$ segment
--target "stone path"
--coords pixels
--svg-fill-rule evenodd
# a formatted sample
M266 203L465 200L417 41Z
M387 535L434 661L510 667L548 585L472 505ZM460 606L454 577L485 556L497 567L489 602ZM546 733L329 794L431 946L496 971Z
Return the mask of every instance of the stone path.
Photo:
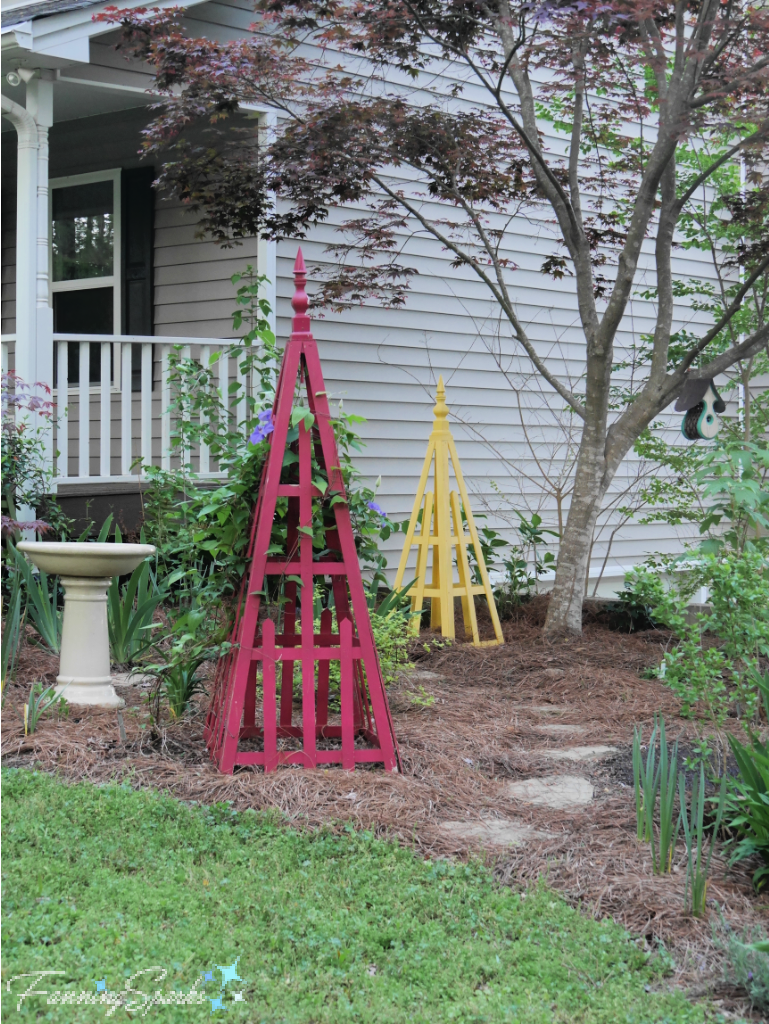
M619 751L615 747L603 745L594 745L592 746L578 746L562 749L549 749L542 752L544 757L553 760L586 761L599 760Z
M589 804L593 798L593 783L583 776L567 775L553 775L533 779L507 782L504 788L506 795L529 804L557 809L565 809L571 807L579 807Z
M440 829L460 839L479 839L484 842L500 846L518 846L532 839L548 838L552 833L539 831L528 825L508 819L490 819L483 821L470 822L466 821L450 821L441 824Z
M537 732L542 732L552 734L577 734L586 732L584 727L573 724L547 723L542 725L538 724L534 727Z
M113 685L118 687L150 685L153 681L154 677L144 673L135 671L131 672L125 672L112 674L111 679Z
M589 777L576 774L553 774L542 777L519 780L509 780L500 785L503 797L522 804L552 810L582 809L590 804L594 797L594 786ZM509 818L471 820L442 822L440 829L458 839L479 841L485 845L500 846L522 846L528 841L549 838L553 833L537 829L523 821ZM535 732L566 739L587 732L586 727L578 724L548 721L540 722L539 718L556 717L569 713L573 710L565 705L523 705L516 709L519 718L527 721ZM599 761L618 752L616 747L603 744L544 748L537 752L544 757L555 762L589 763ZM441 681L441 677L435 673L413 670L405 676L406 681L424 684Z

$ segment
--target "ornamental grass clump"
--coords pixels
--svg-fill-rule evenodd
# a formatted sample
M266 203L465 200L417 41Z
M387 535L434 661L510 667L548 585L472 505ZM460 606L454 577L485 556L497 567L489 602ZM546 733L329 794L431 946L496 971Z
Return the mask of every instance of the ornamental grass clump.
M44 688L42 682L36 682L31 686L27 701L23 707L24 732L25 736L33 734L36 730L39 722L43 715L49 711L54 710L60 713L67 713L68 706L62 692L57 694L55 686L52 685Z
M733 862L743 860L754 855L761 859L761 863L754 873L753 884L760 891L769 884L769 746L753 731L749 748L730 735L729 742L739 769L739 775L729 796L727 810L730 828L735 829L739 838L732 858ZM753 679L761 694L765 711L769 717L769 673L760 674L756 673Z
M658 874L669 873L672 868L672 859L680 827L680 819L675 812L676 779L678 767L678 741L673 744L672 750L668 747L664 719L656 721L649 741L645 763L642 755L642 731L637 727L634 733L633 754L633 764L637 822L637 837L640 842L648 842L651 848L654 872ZM654 834L654 817L658 796L659 806L658 845L655 849ZM659 765L656 761L656 739L659 734Z
M691 800L687 811L684 772L679 773L679 793L681 809L680 816L683 826L687 854L686 869L686 887L684 897L685 910L689 910L694 917L700 917L705 913L707 896L708 874L714 850L716 837L720 828L724 810L726 789L726 775L722 776L719 793L716 803L716 815L706 856L704 855L705 835L707 828L704 821L705 803L705 780L704 765L700 764L699 776L695 775L693 782Z

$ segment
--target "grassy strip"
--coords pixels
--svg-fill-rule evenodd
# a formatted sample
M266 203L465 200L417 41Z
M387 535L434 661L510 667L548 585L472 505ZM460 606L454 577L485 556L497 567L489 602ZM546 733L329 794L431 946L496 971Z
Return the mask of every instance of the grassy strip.
M65 785L44 774L13 770L3 772L3 1019L87 1022L106 1019L110 1005L47 1005L45 996L28 996L17 1011L18 996L32 983L27 978L4 984L16 975L44 970L64 972L32 986L50 991L96 993L96 982L104 978L108 994L124 991L127 979L146 967L163 966L169 975L135 977L131 987L144 991L189 991L197 980L198 1005L149 1005L137 994L109 1018L188 1022L213 1019L209 999L220 995L221 976L215 965L237 964L242 983L228 982L216 1017L253 1022L354 1022L496 1022L594 1024L677 1024L704 1020L703 1011L677 995L646 992L663 970L619 927L586 919L543 886L524 895L496 887L482 866L420 861L409 851L364 833L297 832L270 815L232 812L228 806L190 807L168 797L119 786ZM207 970L214 976L204 987L199 975Z

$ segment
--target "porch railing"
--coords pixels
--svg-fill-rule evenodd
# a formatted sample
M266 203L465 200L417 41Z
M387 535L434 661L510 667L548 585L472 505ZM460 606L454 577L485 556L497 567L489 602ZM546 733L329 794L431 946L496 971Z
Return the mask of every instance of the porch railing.
M229 348L234 340L178 337L115 336L54 334L54 465L57 483L79 483L109 480L115 482L141 479L143 467L158 466L169 471L174 463L171 444L173 424L170 408L169 357L175 346L181 346L184 358L194 358L205 366L214 350ZM216 365L220 393L227 399L233 381L249 387L236 361L221 353ZM193 468L202 476L220 476L205 444L193 452ZM7 369L16 337L2 336L3 367Z

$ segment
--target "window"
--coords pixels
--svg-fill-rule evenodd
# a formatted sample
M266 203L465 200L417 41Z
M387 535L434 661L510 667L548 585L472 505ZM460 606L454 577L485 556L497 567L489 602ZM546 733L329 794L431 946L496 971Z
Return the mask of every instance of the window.
M54 332L80 336L121 334L121 232L120 171L116 170L51 180L50 185L51 248L51 286L53 306ZM79 347L72 345L68 352L68 378L70 384L79 384ZM89 382L100 382L100 346L91 345Z

